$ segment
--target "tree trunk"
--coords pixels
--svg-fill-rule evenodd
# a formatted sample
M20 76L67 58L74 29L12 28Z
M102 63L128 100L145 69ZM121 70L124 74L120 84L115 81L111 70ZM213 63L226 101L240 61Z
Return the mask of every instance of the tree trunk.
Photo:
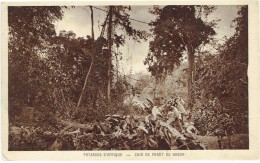
M75 111L76 115L78 112L78 110L80 106L83 95L87 84L88 79L94 63L95 50L94 45L94 27L93 12L92 6L90 6L91 11L91 15L92 29L92 40L93 38L92 47L92 59L91 64L89 68L88 72L86 76L83 88L78 101Z
M111 83L111 68L112 50L111 52L112 44L112 38L111 40L112 32L112 22L113 10L113 6L110 6L109 9L109 15L108 30L108 48L109 52L108 61L108 77L107 92L107 105L109 109L110 105L111 99L110 97Z
M195 73L194 68L194 51L191 45L189 43L187 47L188 55L188 109L191 110L192 110L194 100L193 97L193 92L192 88L194 81L194 77Z

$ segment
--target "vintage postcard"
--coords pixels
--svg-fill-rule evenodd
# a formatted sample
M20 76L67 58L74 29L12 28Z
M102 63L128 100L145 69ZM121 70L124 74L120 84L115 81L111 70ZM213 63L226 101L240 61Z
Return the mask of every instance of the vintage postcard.
M191 1L144 1L132 2L128 1L82 2L5 2L1 4L2 12L1 79L2 156L4 160L146 160L192 160L215 159L219 160L236 159L259 159L260 149L259 145L260 129L259 90L260 92L258 2L253 0L229 1L210 1L195 0Z

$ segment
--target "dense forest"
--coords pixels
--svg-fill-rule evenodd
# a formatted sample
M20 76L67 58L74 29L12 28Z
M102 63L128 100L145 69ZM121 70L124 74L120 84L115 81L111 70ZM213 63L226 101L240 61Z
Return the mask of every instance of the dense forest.
M66 11L75 8L70 6L16 6L8 7L8 27L9 31L8 46L8 86L9 150L108 150L209 149L249 149L248 128L248 79L247 75L248 63L248 6L240 6L236 17L231 24L235 30L234 34L221 43L214 37L216 33L215 29L219 20L208 21L207 17L215 11L218 6L199 5L195 6L177 6L151 6L149 12L157 18L148 23L151 31L136 29L132 23L131 14L132 6L106 6L101 9L107 14L101 26L101 33L97 33L94 29L95 10L100 8L93 6L86 6L86 10L90 11L91 24L90 35L79 37L72 31L63 30L56 33L55 22L62 20ZM147 68L147 72L124 74L119 71L118 64L123 55L118 49L126 45L127 38L136 42L149 41L149 48L143 63ZM171 115L173 109L185 108L185 112L173 119Z

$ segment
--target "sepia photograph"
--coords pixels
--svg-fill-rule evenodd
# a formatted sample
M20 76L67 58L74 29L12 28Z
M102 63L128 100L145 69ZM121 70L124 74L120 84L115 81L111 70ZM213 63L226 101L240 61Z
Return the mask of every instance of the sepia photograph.
M8 74L8 99L7 103L8 151L85 151L92 152L105 151L152 151L168 150L181 152L191 150L249 150L250 139L249 130L249 82L248 78L249 64L249 5L151 5L147 3L143 5L11 5L7 6Z

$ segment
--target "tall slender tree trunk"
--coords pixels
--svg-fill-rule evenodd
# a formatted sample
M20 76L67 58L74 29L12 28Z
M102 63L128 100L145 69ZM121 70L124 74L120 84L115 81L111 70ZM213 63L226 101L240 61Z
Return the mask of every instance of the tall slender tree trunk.
M108 61L108 70L107 75L108 75L107 92L107 104L108 108L110 107L111 99L110 93L111 87L111 70L112 64L111 66L112 62L111 63L112 55L112 49L111 51L112 47L112 24L113 10L113 6L110 6L109 9L109 14L108 31L108 48L109 52Z
M188 56L188 106L189 110L192 110L194 101L193 96L193 92L192 88L194 81L195 70L194 63L194 51L191 45L190 44L189 42L187 46Z
M75 111L76 115L78 112L78 110L80 106L83 95L86 88L87 82L90 75L90 73L92 69L94 62L95 51L94 46L94 29L93 25L94 27L93 11L92 6L90 6L91 12L91 16L92 30L91 28L93 42L92 43L92 57L91 64L90 66L84 82L83 88L80 95Z

